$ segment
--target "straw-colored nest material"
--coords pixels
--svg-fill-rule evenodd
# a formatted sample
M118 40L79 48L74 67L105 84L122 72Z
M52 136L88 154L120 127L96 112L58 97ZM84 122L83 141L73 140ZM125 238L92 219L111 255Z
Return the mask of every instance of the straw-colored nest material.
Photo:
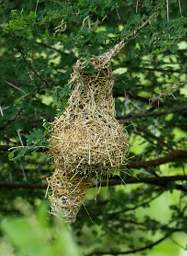
M75 119L71 121L71 125L67 125L63 118L56 120L52 143L52 148L53 154L57 160L59 162L63 163L63 167L70 172L77 173L84 175L92 176L96 173L101 175L108 175L111 171L111 167L118 167L123 164L127 149L127 134L123 131L123 127L111 116L105 113L89 115L85 118L84 113L80 113Z
M85 75L84 71L86 68L85 63L78 61L73 68L71 83L73 90L72 94L69 100L68 105L63 115L56 119L53 124L53 131L51 139L51 151L55 161L61 162L66 169L70 172L75 172L87 175L91 175L95 172L104 174L103 170L111 171L111 167L118 167L124 162L128 146L127 133L115 118L114 100L112 96L113 81L111 68L109 64L112 57L115 54L120 50L123 45L121 42L108 52L98 57L93 57L90 61L96 72L92 75Z
M100 56L91 58L89 63L79 61L74 65L70 83L73 90L70 98L68 102L68 106L63 114L53 122L53 127L50 142L50 150L58 171L54 173L49 184L52 190L51 203L53 212L59 212L61 209L66 212L66 216L70 219L74 218L79 209L86 190L84 185L78 186L80 177L87 177L97 175L109 175L112 171L112 167L118 167L125 162L128 146L128 139L127 133L115 118L114 100L112 96L113 81L110 63L112 56L118 53L123 46L123 41L108 52ZM92 69L91 75L87 71L88 65L91 65ZM68 197L64 201L64 196ZM77 181L75 177L79 177ZM73 174L74 179L71 178ZM57 182L58 186L55 185Z
M50 188L51 186L52 192L49 198L51 205L51 213L57 216L63 214L66 220L71 223L75 221L76 220L76 216L84 200L84 197L90 185L90 183L83 177L72 175L68 175L65 170L56 169L55 171L48 181Z

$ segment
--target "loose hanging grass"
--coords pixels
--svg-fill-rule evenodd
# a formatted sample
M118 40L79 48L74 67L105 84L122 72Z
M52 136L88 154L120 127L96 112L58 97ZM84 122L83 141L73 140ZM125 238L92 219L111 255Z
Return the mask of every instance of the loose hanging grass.
M102 55L91 58L89 62L78 60L73 67L73 71L70 82L73 90L68 102L68 106L63 114L53 122L53 127L50 142L50 150L54 159L55 167L55 171L48 182L51 189L51 194L50 198L52 213L56 215L63 212L67 220L71 222L75 221L77 213L84 200L84 196L90 185L89 179L95 177L106 175L108 176L112 174L112 167L120 167L125 161L128 148L128 136L126 131L118 122L115 118L115 113L114 100L112 96L113 80L112 75L112 71L110 63L112 57L120 51L125 44L121 42L113 48Z

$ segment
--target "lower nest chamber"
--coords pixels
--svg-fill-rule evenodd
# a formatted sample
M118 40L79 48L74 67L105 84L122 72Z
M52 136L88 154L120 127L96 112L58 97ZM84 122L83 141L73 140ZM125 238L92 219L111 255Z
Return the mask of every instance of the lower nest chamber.
M58 216L58 217L63 215L66 220L67 221L71 223L75 222L77 214L82 204L83 204L85 195L87 191L90 186L90 184L86 178L81 176L77 175L68 174L68 170L62 169L64 170L57 168L53 174L48 181L49 186L51 189L51 194L49 198L51 205L51 213L56 216Z

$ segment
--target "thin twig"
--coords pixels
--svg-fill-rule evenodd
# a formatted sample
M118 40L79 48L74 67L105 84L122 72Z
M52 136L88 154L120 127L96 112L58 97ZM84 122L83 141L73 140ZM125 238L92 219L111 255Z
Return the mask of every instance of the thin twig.
M20 142L22 147L23 146L24 146L23 142L21 137L20 130L17 130L17 134Z
M27 146L22 145L18 146L15 146L8 149L9 151L12 150L23 148L32 149L43 148L47 148L47 146L41 146L43 145L39 146Z
M147 17L149 18L147 19L136 29L128 36L128 40L134 39L140 30L144 28L145 26L151 22L152 18L156 16L157 14L157 12L153 13L151 16Z
M139 2L139 0L137 0L136 3L136 14L138 12Z
M22 89L17 86L11 82L6 80L5 83L6 83L15 89L25 94L27 93Z
M87 256L92 256L96 255L94 256L103 255L123 255L132 254L144 251L150 249L151 249L160 243L165 240L169 237L170 237L171 234L175 232L179 232L177 231L170 231L170 232L166 234L162 237L154 242L151 243L147 245L143 246L139 248L134 249L125 251L116 251L106 252L108 251L104 252L100 251L94 252L87 254Z
M129 211L133 211L137 209L145 206L150 204L153 201L159 197L163 194L163 191L159 191L159 193L157 193L157 194L153 196L149 199L148 200L143 202L144 203L137 204L136 206L132 207L126 207L123 209L118 211L114 211L110 213L107 214L107 216L109 215L114 216L124 212L127 213Z
M4 116L3 109L0 104L0 113L2 117Z
M182 1L178 0L179 12L182 17L182 11L181 2Z
M40 0L37 0L36 6L35 9L35 15L37 13L38 5Z
M166 11L167 21L169 21L169 0L166 0Z

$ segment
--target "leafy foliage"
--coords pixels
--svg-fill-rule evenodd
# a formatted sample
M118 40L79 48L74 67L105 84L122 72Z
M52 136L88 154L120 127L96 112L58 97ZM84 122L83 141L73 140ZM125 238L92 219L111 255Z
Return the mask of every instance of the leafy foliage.
M32 208L23 201L17 200L17 206L24 214L24 216L18 218L4 219L1 224L2 229L4 234L4 239L0 242L1 255L36 255L40 256L49 255L73 255L78 256L79 254L78 249L74 241L73 241L71 233L66 224L59 220L57 220L51 224L48 218L48 214L46 205L42 205L38 206L35 215L32 211Z
M0 45L0 86L1 90L0 97L0 187L2 191L0 199L2 219L6 215L19 215L14 206L14 200L20 196L34 205L35 199L44 197L45 189L27 185L44 184L52 169L50 156L46 152L48 146L47 142L50 125L56 115L63 113L71 90L68 84L73 65L78 58L87 58L105 52L122 39L126 40L126 47L112 62L115 82L114 91L117 117L127 126L130 140L129 162L146 161L159 158L177 150L186 150L187 110L186 104L187 98L186 76L187 26L187 1L169 1L169 10L165 1L143 0L145 1L119 0L90 1L86 0L46 1L42 0L14 1L0 1ZM186 157L176 157L162 164L132 167L125 166L120 173L122 183L128 182L119 186L110 186L102 189L94 188L90 191L86 205L80 211L77 222L73 226L73 231L84 255L99 255L103 252L119 255L123 251L143 252L142 248L152 248L151 244L161 237L166 238L187 230L186 199ZM38 248L39 255L53 255L53 248L48 244L49 234L54 229L39 222L35 218L24 217L2 221L2 227L8 238L21 255ZM181 180L158 181L161 176L168 177L182 175ZM44 249L38 241L43 234L47 230L43 238L46 245ZM56 242L64 244L64 239L60 236L54 238ZM37 234L35 229L29 228L33 220L36 224ZM28 240L32 240L33 248L29 247ZM140 27L148 20L147 26ZM17 183L25 185L15 187ZM146 182L150 177L153 182ZM24 245L19 243L24 238ZM29 235L27 229L32 230ZM98 187L101 181L97 181ZM35 251L30 253L37 255Z

